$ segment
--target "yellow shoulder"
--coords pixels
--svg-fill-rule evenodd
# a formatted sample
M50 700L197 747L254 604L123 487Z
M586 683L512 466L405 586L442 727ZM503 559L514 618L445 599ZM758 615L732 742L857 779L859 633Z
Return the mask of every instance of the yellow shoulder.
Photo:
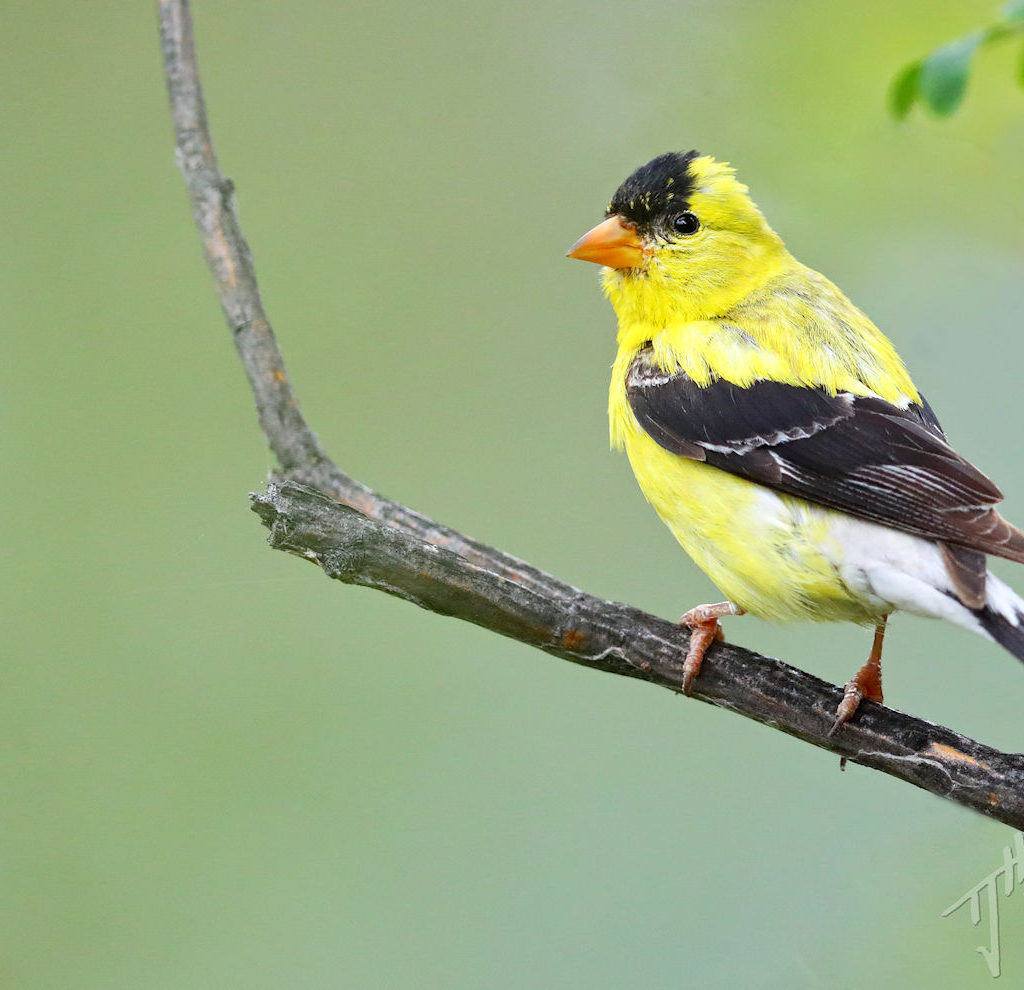
M758 345L780 356L788 374L779 380L858 394L874 394L899 406L921 399L896 348L863 312L854 305L838 287L816 271L793 261L783 272L742 301L725 319L752 336Z
M720 377L741 386L765 379L798 385L877 396L902 407L921 398L894 346L836 286L820 274L794 261L718 318L666 326L647 336L637 327L626 337L620 336L620 360L627 362L647 341L652 345L654 362L669 372L681 371L701 385ZM624 379L625 367L616 370Z
M613 370L609 400L609 412L612 446L622 447L630 431L638 427L627 400L625 381L629 365L642 345L651 344L654 362L668 373L682 372L703 386L719 378L745 387L760 379L807 387L821 387L834 394L841 391L876 396L902 407L921 398L895 348L870 320L827 278L795 262L743 299L741 303L717 319L674 324L645 333L643 327L633 325L626 334L620 332L619 349Z

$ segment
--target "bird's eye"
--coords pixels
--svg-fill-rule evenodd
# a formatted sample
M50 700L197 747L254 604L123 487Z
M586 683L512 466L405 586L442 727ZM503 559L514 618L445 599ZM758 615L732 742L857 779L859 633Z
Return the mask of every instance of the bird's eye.
M700 222L697 216L693 212L686 211L674 217L671 222L673 229L678 233L686 235L691 235L697 232L700 227Z

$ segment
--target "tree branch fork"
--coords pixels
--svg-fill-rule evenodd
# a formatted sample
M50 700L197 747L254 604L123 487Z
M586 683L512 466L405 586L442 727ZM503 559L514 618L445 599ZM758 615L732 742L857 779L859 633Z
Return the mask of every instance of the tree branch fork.
M281 469L264 492L251 494L251 505L269 531L269 545L317 564L330 579L381 590L436 613L460 618L577 664L680 691L688 630L637 609L591 596L502 551L476 541L383 496L345 474L325 452L300 411L260 296L251 255L238 220L232 183L221 175L213 148L198 71L188 0L158 0L163 57L176 139L176 159L191 197L193 215L224 314L251 386L263 434ZM863 765L881 771L1019 829L1024 829L1024 755L1003 753L949 729L869 702L833 737L828 736L842 689L786 664L730 644L716 643L708 652L691 697L730 710Z

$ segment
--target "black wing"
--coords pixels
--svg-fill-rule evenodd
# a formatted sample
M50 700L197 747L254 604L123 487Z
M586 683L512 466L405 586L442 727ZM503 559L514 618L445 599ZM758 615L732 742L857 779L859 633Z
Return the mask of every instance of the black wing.
M937 420L926 403L901 409L879 399L761 380L743 388L720 379L702 387L682 373L669 374L653 365L649 346L640 351L627 372L627 397L640 424L662 447L783 492L915 534L960 545L951 549L956 557L964 547L1024 562L1024 534L1002 519L992 507L1003 498L996 485L948 446Z

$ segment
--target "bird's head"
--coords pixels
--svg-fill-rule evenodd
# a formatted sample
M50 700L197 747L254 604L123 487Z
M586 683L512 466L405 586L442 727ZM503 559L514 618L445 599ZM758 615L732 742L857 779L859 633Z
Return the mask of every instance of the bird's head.
M604 265L604 288L622 323L667 324L719 317L779 270L787 253L729 166L696 152L662 154L639 168L618 187L606 211L606 219L582 237L570 250L567 256Z

